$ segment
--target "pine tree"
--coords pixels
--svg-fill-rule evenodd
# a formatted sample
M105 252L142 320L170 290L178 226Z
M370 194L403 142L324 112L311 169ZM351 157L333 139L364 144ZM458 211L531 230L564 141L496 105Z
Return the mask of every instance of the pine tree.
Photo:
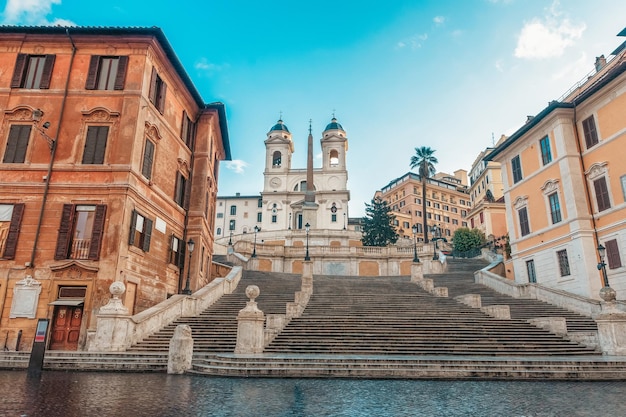
M395 218L386 202L378 197L372 200L370 204L366 203L366 215L363 219L363 233L361 241L364 246L376 246L383 247L395 243L398 239L398 235L395 230L394 224Z

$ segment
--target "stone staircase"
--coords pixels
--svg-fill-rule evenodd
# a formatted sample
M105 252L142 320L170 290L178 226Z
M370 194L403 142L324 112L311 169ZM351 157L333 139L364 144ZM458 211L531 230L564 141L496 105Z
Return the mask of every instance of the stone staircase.
M314 280L314 292L302 316L293 319L265 350L266 353L285 354L385 355L462 355L501 356L594 355L599 354L594 349L563 338L531 325L522 319L500 320L492 318L479 310L460 303L451 298L437 297L422 290L407 277L334 277L316 276Z
M294 293L300 289L301 281L300 275L280 273L268 273L253 271L244 271L243 277L234 292L223 296L209 308L196 317L182 317L149 337L131 347L129 351L154 352L167 352L169 348L169 342L177 325L184 324L191 326L195 352L233 352L236 344L238 312L245 307L248 300L245 294L246 287L250 285L257 285L260 289L260 296L256 299L259 308L266 314L286 314L286 303L294 301Z
M539 317L566 317L568 332L597 332L597 323L589 317L534 299L519 299L501 294L490 288L474 282L473 272L488 265L485 261L476 259L454 259L448 258L448 270L446 274L432 275L426 275L425 277L433 279L435 286L447 287L449 297L453 298L460 295L471 294L480 294L483 306L504 304L510 306L511 319L527 320Z

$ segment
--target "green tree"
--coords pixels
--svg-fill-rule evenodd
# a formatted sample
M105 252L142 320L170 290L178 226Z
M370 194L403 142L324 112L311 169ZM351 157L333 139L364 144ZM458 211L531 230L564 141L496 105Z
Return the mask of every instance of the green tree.
M387 203L377 196L370 204L366 203L366 215L363 219L363 232L361 241L364 246L376 246L383 247L395 243L399 238L394 226L395 217Z
M422 184L422 213L424 237L424 243L428 243L428 229L426 207L427 207L426 198L426 185L427 179L436 173L435 165L438 161L434 154L435 150L428 147L423 146L415 149L415 153L410 160L410 169L418 168L418 174L420 177Z
M482 247L485 244L486 240L484 233L478 229L460 228L454 232L453 239L453 246L455 250L461 252L465 252Z

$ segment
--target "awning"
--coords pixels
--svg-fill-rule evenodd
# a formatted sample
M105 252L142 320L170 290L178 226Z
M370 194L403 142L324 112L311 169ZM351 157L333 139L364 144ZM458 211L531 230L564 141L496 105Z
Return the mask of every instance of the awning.
M48 304L51 305L74 306L80 306L84 304L84 299L80 298L82 299L59 299Z

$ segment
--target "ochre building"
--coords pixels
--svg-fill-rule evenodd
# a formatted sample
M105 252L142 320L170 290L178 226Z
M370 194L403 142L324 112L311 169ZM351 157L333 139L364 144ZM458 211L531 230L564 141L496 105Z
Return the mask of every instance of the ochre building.
M0 339L8 349L30 350L38 318L50 319L49 349L83 349L89 332L95 325L95 313L110 299L109 285L116 280L125 283L124 304L134 315L187 288L194 291L212 280L211 261L219 160L231 159L224 104L218 103L205 104L160 28L0 27L0 223ZM189 239L195 242L194 251L185 253Z

